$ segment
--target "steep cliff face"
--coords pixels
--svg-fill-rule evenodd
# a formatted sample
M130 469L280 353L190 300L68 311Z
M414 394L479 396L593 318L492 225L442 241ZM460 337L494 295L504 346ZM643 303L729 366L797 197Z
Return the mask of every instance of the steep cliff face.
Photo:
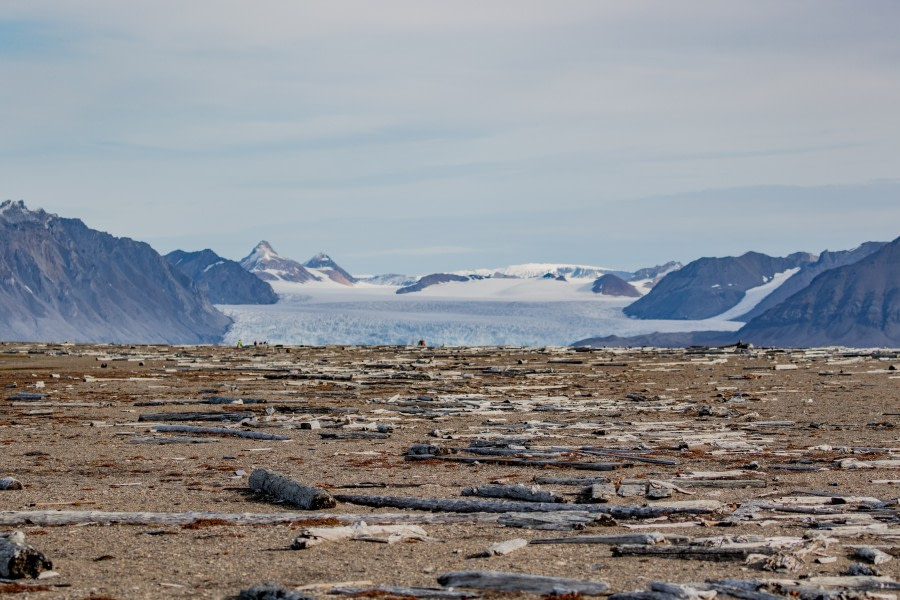
M172 267L147 244L90 229L81 220L61 218L41 210L31 211L21 202L6 201L0 207L0 338L10 340L188 344L219 342L232 321L211 305L185 275Z
M854 249L843 251L823 251L816 261L805 265L746 314L739 317L735 320L748 322L784 301L791 296L808 286L814 278L828 270L852 264L870 255L884 246L885 242L867 242Z
M278 296L269 284L243 268L239 263L221 257L211 250L207 249L198 252L173 251L165 256L166 260L191 279L209 301L215 304L272 304L278 301Z
M865 258L852 264L826 271L813 279L810 285L754 319L738 332L740 339L770 345L797 346L836 345L871 347L879 346L900 347L900 237Z

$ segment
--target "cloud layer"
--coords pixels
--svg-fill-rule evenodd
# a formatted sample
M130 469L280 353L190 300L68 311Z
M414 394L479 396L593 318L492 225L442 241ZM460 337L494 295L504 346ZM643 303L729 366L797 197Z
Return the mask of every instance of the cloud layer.
M879 215L865 237L896 238L900 204L875 201L897 191L873 182L900 177L900 42L895 33L900 5L886 0L867 3L865 11L849 2L678 2L531 1L149 2L11 0L0 5L0 178L3 195L85 220L92 226L150 241L163 251L208 246L235 258L264 236L285 254L301 257L321 249L350 257L357 272L501 264L507 258L614 264L727 252L718 235L698 239L699 230L728 231L738 224L763 246L815 250L831 246L860 215ZM784 228L760 218L756 206L815 219L816 227L785 240ZM822 188L845 193L836 207L814 213ZM626 236L646 249L624 248L599 240ZM417 260L414 248L447 249ZM664 196L673 210L646 210ZM729 200L741 188L741 206Z

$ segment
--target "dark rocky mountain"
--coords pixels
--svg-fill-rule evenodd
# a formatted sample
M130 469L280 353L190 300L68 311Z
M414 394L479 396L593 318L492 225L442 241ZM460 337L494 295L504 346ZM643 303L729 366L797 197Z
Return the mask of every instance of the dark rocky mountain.
M870 255L852 264L825 271L813 279L810 285L749 322L736 334L742 339L758 344L786 346L806 346L835 345L871 347L876 346L900 347L900 237Z
M324 253L320 252L302 265L307 268L316 269L331 280L344 285L352 285L357 283L357 279L338 265L331 257Z
M640 292L633 286L618 276L611 274L606 274L596 279L592 286L592 292L609 296L626 297L640 297Z
M165 259L192 280L197 287L213 304L272 304L278 301L278 296L268 283L241 267L240 263L220 257L210 249L193 252L177 250L165 255Z
M666 275L649 293L624 309L625 315L643 319L706 319L722 313L738 304L747 290L764 284L776 274L813 262L814 257L806 253L797 253L784 257L774 257L754 252L749 252L739 257L702 258Z
M0 203L0 328L0 338L4 340L187 344L219 342L231 323L230 319L215 309L186 276L172 266L147 244L90 229L80 220L59 217L41 210L29 211L22 201Z
M781 303L789 297L807 287L816 276L828 270L855 263L885 246L885 242L867 242L852 250L842 251L824 251L815 262L805 264L800 270L788 279L746 314L738 317L734 320L748 322L758 316Z
M248 256L239 262L242 267L265 281L283 281L303 283L313 281L321 281L318 277L311 273L299 262L280 256L267 241L261 241Z
M398 289L395 293L400 294L412 293L420 291L430 286L442 283L453 282L460 282L469 281L469 277L459 275L443 273L437 273L421 277L415 284Z

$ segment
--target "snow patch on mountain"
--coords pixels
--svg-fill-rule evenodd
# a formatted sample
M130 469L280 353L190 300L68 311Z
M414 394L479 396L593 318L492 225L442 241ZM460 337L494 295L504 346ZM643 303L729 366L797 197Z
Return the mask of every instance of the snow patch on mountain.
M744 296L740 302L728 310L713 318L720 320L733 320L746 314L795 274L800 271L799 266L776 274L770 279L761 285L745 291ZM763 277L764 281L769 278Z

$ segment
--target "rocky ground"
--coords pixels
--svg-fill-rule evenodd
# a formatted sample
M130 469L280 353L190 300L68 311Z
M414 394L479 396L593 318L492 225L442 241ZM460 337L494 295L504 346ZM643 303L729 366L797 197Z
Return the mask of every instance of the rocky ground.
M552 582L536 593L616 594L618 598L803 597L889 596L898 593L900 533L900 395L898 354L839 350L602 350L494 348L81 346L5 343L0 346L0 477L14 477L0 493L0 536L18 531L53 563L35 579L5 577L0 590L24 598L228 598L265 581L314 597L377 596L448 597L522 595L528 587L511 574L552 576L609 586ZM336 497L335 506L308 511L250 487L249 474L264 468ZM370 525L417 525L419 532L380 532L356 526L349 538L327 541L327 531L363 521ZM459 571L502 571L500 592L482 578L440 578ZM476 557L498 541L529 541L507 554ZM434 500L422 510L406 509L413 499ZM561 502L529 502L542 490ZM291 549L297 537L315 541L307 549ZM664 583L694 584L689 588L667 588Z

